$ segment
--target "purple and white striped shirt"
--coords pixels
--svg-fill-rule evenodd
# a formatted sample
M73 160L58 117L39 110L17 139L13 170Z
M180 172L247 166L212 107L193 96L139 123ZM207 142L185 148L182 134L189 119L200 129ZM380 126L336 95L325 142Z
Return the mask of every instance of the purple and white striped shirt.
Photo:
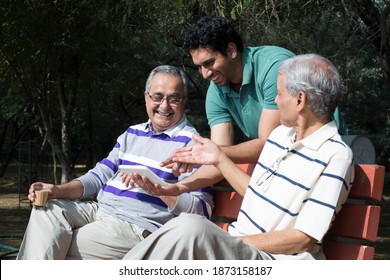
M173 175L171 169L160 167L160 162L165 160L178 148L193 145L192 134L199 134L185 116L175 127L160 133L153 133L150 121L144 123L131 126L119 137L110 154L86 174L78 178L84 185L84 197L89 197L96 194L99 208L121 219L137 225L150 231L154 231L171 219L183 212L194 213L210 217L213 204L211 187L180 195L174 208L170 210L160 198L149 195L140 188L126 188L117 173L119 165L145 165L161 178L171 184L187 177L192 173L186 173L178 178Z

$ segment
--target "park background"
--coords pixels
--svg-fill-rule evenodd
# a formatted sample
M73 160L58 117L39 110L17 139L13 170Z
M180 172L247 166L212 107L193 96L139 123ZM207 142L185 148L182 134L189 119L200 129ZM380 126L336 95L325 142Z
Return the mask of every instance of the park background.
M0 221L0 236L9 238L17 245L27 223L30 206L26 199L27 189L31 183L38 180L56 183L69 181L92 167L110 151L119 135L129 126L147 120L143 96L147 75L156 65L169 64L181 67L188 73L191 80L191 89L187 115L204 137L210 132L205 115L204 103L208 82L203 80L192 63L189 55L182 47L181 34L189 25L202 16L211 15L222 16L231 20L242 35L246 46L277 45L289 49L297 54L318 53L330 59L339 70L347 87L347 94L339 106L348 126L348 134L368 137L375 147L375 161L390 170L390 5L388 0L219 0L119 0L115 1L91 0L3 0L0 4ZM389 178L387 174L385 182L376 259L390 259ZM238 134L235 142L244 141L244 136Z

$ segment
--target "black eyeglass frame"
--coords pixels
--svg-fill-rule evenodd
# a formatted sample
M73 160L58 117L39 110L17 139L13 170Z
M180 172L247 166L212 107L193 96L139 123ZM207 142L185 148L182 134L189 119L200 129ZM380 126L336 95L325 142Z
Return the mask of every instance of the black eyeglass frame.
M145 92L152 101L153 102L157 104L162 104L164 100L168 100L167 101L170 106L177 106L181 104L186 97L185 96L181 97L178 97L174 95L164 96L165 95L156 94L159 96L157 96L154 94L151 95L149 92ZM162 99L155 99L156 97L160 98Z

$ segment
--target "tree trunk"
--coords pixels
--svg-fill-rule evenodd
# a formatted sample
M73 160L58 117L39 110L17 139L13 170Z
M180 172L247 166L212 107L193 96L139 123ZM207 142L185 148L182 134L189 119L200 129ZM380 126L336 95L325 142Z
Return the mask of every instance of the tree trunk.
M74 110L74 106L78 83L79 73L79 67L80 63L77 55L73 55L69 57L69 69L68 71L65 70L65 64L63 56L60 59L59 70L57 80L57 93L60 106L61 116L61 136L62 156L60 159L62 167L61 178L61 183L69 182L72 178L71 173L71 160L72 156L71 143L71 124L70 120ZM65 92L65 73L68 72L69 71L69 91Z
M68 126L69 122L68 119L68 115L67 108L68 110L67 102L65 94L65 74L64 59L61 54L59 62L59 66L58 70L56 83L57 87L57 94L59 102L61 115L61 157L59 157L62 169L61 170L61 184L68 182L70 179L70 147L69 130Z

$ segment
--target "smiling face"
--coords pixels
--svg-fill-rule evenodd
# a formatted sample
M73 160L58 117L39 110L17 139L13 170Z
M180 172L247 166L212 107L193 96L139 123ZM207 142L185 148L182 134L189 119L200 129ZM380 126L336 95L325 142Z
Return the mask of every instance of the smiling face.
M162 102L154 102L145 92L145 102L148 116L153 126L153 130L156 132L164 131L176 125L182 118L184 114L184 110L187 102L187 98L185 98L178 105L169 104L167 98L164 98ZM151 80L149 95L159 95L164 97L175 96L182 99L184 96L184 86L180 77L181 76L165 73L156 73Z
M227 56L222 55L220 52L215 52L208 48L202 48L194 49L190 51L193 63L198 66L198 70L204 79L212 80L217 86L222 86L226 85L230 83L235 83L240 84L242 80L242 72L241 68L237 67L238 63L236 63L235 59L237 56L237 52L234 44L231 44L227 51Z

